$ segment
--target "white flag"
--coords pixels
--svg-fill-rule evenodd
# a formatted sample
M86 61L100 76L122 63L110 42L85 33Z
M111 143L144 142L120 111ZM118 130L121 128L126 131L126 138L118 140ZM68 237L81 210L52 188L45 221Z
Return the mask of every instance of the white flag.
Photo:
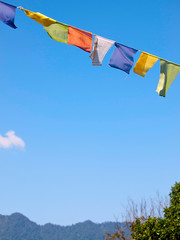
M93 48L93 52L91 53L90 57L92 60L92 65L101 66L102 64L102 60L103 62L104 57L108 51L115 42L115 41L110 40L99 36L95 35L95 39Z

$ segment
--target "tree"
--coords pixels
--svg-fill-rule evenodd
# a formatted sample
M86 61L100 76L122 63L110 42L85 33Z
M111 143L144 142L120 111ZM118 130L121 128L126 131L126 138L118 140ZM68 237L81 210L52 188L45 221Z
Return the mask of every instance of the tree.
M132 201L129 208L128 213L132 217L130 221L127 221L127 224L130 228L131 235L131 239L138 240L180 240L180 183L176 183L171 189L170 195L170 201L169 206L163 206L162 201L159 201L159 208L157 212L159 216L155 216L154 207L151 210L149 215L147 215L146 206L146 202L140 205L141 212L141 216L137 218L137 206ZM119 229L118 232L112 235L106 234L106 240L127 239ZM163 210L163 216L161 216L161 206Z

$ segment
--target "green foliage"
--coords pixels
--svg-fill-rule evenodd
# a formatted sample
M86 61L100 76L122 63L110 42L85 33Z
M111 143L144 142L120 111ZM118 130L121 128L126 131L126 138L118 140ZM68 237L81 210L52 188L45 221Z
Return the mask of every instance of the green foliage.
M114 234L106 233L106 240L127 240L131 239L138 240L180 240L180 183L175 183L175 184L171 189L171 191L169 195L170 197L170 204L168 207L164 207L163 210L164 215L163 217L159 217L149 216L145 218L142 214L140 218L136 217L129 223L127 222L127 228L129 228L129 224L130 224L130 229L131 235L130 239L129 236L125 236L123 231L119 230L115 233ZM134 210L130 209L129 211L132 215L134 214ZM135 206L136 206L133 201L133 206ZM137 209L136 207L135 207L135 213ZM161 201L160 203L159 202L161 208Z
M164 208L164 218L159 218L153 217L153 219L150 215L144 222L141 218L137 218L134 223L131 224L131 235L134 240L179 240L180 238L180 183L175 183L171 190L171 193L169 194L170 198L170 206Z

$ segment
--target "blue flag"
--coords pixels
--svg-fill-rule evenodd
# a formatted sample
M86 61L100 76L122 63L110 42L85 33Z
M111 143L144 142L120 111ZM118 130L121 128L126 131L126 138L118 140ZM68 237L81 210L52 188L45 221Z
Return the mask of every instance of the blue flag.
M133 65L134 61L133 57L134 55L137 51L136 49L130 48L126 46L120 44L116 42L115 45L116 48L115 49L113 53L109 62L109 65L112 67L120 69L124 71L129 74L130 71Z
M16 11L16 7L14 6L0 1L0 20L11 27L15 29L17 28L14 23L14 20Z

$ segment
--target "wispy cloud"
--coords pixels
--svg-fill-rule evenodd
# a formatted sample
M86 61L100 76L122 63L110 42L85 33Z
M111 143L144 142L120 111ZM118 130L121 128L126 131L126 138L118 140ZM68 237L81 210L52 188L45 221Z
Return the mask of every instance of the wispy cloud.
M25 147L25 143L24 142L21 138L16 136L14 131L8 131L5 135L5 136L4 138L1 134L0 137L0 148L4 148L6 149L10 148L14 146L15 147L19 147L23 149Z

